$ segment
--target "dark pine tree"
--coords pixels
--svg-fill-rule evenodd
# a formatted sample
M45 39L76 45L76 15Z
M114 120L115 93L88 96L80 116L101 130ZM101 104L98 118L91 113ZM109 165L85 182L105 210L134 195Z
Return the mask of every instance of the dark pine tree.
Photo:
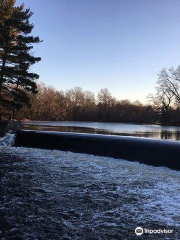
M30 94L35 94L37 91L36 81L39 77L39 75L30 72L29 70L32 65L41 60L41 58L35 57L30 53L33 48L33 44L41 42L40 41L39 37L34 37L30 35L34 27L34 25L29 22L29 20L33 13L29 9L25 9L24 4L19 7L15 6L15 0L2 0L0 3L0 62L1 66L0 71L0 104L3 106L11 106L13 114L13 119L15 116L15 110L20 108L24 105L30 106L30 102L29 98Z

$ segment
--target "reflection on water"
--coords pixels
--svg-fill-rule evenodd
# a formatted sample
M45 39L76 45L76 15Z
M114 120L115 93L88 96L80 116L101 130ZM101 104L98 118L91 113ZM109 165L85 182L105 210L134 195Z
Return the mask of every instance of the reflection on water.
M114 123L110 123L80 122L23 122L21 126L22 129L37 130L49 131L68 132L86 133L95 134L104 134L113 135L130 136L141 137L157 139L168 139L178 141L180 141L180 127L153 125L140 125L130 124Z

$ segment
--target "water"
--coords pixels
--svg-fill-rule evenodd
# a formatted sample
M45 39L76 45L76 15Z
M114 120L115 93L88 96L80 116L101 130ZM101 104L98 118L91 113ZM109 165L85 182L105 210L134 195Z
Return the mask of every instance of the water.
M0 210L1 215L0 222L0 239L58 239L81 240L85 239L94 240L117 240L121 239L126 240L147 239L180 239L180 172L171 170L163 167L155 167L128 161L103 157L67 152L26 148L19 148L10 147L8 140L7 144L0 147L0 165L1 187ZM152 229L172 229L174 234L154 234L144 235L137 237L134 232L136 226Z
M7 133L5 136L0 138L0 147L5 147L3 146L7 147L10 147L14 145L15 135L16 134L13 134Z
M180 127L176 126L172 126L150 125L138 125L134 124L116 123L109 123L87 122L45 122L29 121L25 121L27 122L22 122L21 128L23 129L40 130L50 131L69 132L79 132L83 133L102 134L118 135L127 136L143 137L157 139L168 139L178 141L180 141Z

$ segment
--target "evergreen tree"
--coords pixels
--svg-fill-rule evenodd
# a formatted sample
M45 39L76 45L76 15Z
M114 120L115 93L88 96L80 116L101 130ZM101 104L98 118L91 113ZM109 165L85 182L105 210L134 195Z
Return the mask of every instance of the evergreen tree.
M15 7L15 0L1 0L0 5L0 68L0 105L8 105L12 106L13 114L13 119L15 115L15 109L21 108L24 104L26 105L30 105L29 96L30 93L35 94L37 87L35 82L39 77L37 74L29 72L30 66L41 60L42 59L38 57L34 57L31 53L34 44L40 42L39 37L34 37L30 35L34 27L34 25L29 22L29 20L33 13L29 9L25 9L24 4L19 7Z

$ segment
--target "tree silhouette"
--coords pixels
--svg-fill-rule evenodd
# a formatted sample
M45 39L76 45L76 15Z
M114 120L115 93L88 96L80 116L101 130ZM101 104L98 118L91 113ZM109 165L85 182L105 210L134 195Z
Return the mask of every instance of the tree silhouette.
M15 109L21 108L24 104L30 106L29 93L36 93L37 87L35 82L39 77L39 75L30 72L29 70L32 65L41 60L39 57L35 57L30 53L33 48L33 44L41 42L40 41L39 37L34 37L30 34L35 26L29 22L30 18L33 14L28 7L26 10L24 4L19 7L14 6L16 1L12 0L2 0L0 3L0 62L1 66L0 71L0 104L4 106L11 106L13 111L13 119L15 116Z

